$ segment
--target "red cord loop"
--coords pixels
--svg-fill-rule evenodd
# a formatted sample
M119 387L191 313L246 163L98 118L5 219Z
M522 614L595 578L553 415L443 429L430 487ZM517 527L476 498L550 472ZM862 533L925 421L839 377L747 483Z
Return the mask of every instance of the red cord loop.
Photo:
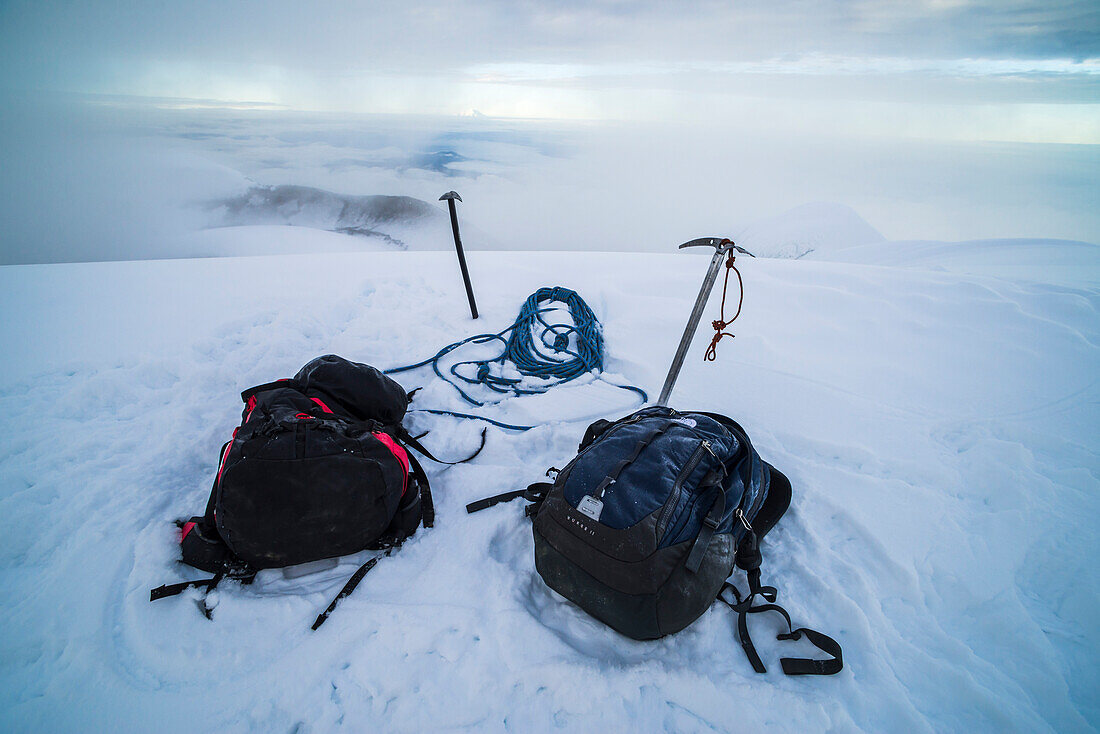
M721 306L720 319L711 322L715 333L704 357L704 361L715 361L717 346L721 339L727 335L733 339L735 335L729 333L724 330L737 319L741 312L744 294L742 277L735 265L735 257L733 249L727 253L726 267ZM738 304L736 313L729 319L725 319L725 305L729 280L729 274L731 270L737 275L739 294Z

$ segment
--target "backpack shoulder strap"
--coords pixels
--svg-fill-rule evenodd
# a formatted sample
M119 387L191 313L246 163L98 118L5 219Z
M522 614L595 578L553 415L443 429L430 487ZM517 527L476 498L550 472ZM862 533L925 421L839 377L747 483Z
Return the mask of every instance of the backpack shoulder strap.
M832 658L825 660L802 658L781 658L780 662L785 675L834 675L843 669L842 647L832 638L809 628L794 629L789 615L784 608L775 603L777 591L774 587L761 585L760 556L757 535L750 530L745 542L737 553L737 566L747 572L750 592L743 598L735 586L726 582L717 598L729 606L738 616L738 632L741 644L754 670L758 673L766 673L765 668L749 636L747 614L767 612L778 612L788 625L788 632L776 635L778 640L799 640L804 634L808 641ZM723 595L728 590L733 594L735 601L731 601ZM754 604L757 596L761 597L766 603Z

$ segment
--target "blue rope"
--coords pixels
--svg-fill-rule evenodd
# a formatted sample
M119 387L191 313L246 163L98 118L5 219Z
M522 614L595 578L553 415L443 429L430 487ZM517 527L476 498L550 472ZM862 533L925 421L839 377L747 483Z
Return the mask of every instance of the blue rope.
M386 375L412 370L430 364L435 374L453 386L466 402L482 408L485 404L469 394L458 384L479 385L501 394L517 396L541 394L556 386L591 372L603 372L603 337L600 323L585 301L573 290L561 287L543 287L528 297L514 323L498 333L475 335L446 346L430 358L408 365L385 370ZM503 346L501 353L491 359L459 361L449 368L450 379L440 369L439 362L447 354L469 343L483 344L499 340ZM549 324L542 316L553 308L539 306L543 301L564 303L570 311L573 324ZM475 415L439 410L420 409L420 412L483 420L497 426L514 430L528 430L534 426L518 426ZM506 362L511 362L521 375L553 381L546 385L520 387L522 379L505 377L500 373ZM625 385L614 386L640 395L642 405L648 401L648 396L641 388ZM461 367L473 373L473 378L460 373ZM576 350L570 348L572 336L576 336ZM498 374L493 374L490 367L499 364Z

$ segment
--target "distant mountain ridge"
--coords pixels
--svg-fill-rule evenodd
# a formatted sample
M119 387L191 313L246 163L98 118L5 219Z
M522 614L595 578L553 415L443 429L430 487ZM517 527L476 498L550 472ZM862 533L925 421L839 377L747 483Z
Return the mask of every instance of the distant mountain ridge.
M406 249L407 245L397 234L396 229L442 222L446 218L442 210L425 201L407 196L371 195L344 195L321 189L296 185L254 186L239 195L211 201L208 208L214 213L214 226L275 225L302 226L359 236L379 238L399 248Z

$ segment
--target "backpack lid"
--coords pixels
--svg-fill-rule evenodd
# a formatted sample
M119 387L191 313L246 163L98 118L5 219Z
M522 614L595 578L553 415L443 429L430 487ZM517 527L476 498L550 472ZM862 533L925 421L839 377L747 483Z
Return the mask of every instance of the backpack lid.
M336 402L349 414L358 420L376 420L388 425L400 424L405 414L409 400L403 387L372 366L347 360L336 355L329 354L314 359L301 368L293 379L297 388L308 395L318 393Z

